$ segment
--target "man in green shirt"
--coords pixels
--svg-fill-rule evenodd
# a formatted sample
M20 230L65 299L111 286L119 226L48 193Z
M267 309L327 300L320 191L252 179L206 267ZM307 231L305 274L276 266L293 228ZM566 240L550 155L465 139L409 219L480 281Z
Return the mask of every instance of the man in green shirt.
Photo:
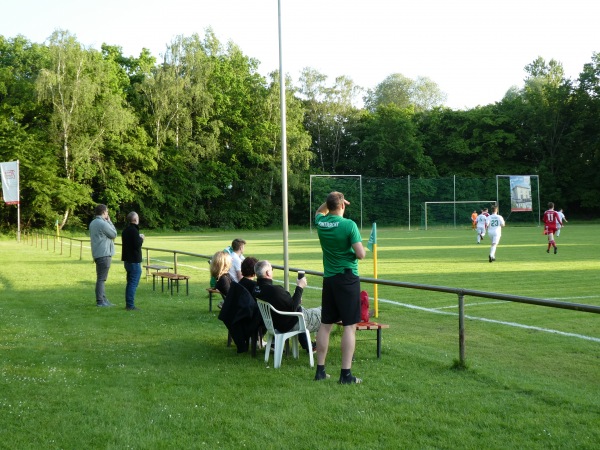
M354 377L351 373L352 360L355 348L355 339L356 325L360 320L360 281L358 271L358 260L364 258L366 254L357 225L354 221L343 217L346 206L350 204L340 192L330 192L326 201L316 211L315 222L323 254L324 276L323 280L321 325L317 335L317 368L315 380L330 378L325 371L325 362L328 350L330 333L334 324L341 321L344 329L341 343L342 357L340 384L353 384L363 382L360 378Z

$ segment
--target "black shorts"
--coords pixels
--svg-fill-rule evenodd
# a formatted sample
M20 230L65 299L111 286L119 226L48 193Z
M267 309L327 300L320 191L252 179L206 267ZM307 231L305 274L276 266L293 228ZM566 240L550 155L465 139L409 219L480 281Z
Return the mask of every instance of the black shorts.
M321 322L327 324L332 324L341 321L344 326L352 325L360 322L361 317L360 290L360 280L358 276L354 275L349 268L342 274L338 274L331 277L323 278L322 303Z

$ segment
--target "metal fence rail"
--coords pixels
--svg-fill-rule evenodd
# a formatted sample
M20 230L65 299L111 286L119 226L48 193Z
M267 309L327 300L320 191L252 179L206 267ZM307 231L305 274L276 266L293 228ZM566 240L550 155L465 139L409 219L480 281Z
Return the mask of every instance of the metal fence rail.
M459 361L461 365L465 365L465 325L464 302L465 296L479 297L534 305L589 313L600 314L600 306L566 302L522 296L442 286L429 285L371 278L361 277L360 282L403 288L440 292L457 295L458 299L459 334ZM53 238L53 248L56 253L57 245L59 245L61 256L63 252L63 240L69 240L69 257L72 253L73 242L79 243L79 259L82 259L83 242L88 243L90 241L65 237L60 237L50 234L33 232L25 235L24 242L43 248L45 239L46 250L50 249L49 240ZM178 255L185 255L210 260L212 256L176 250L142 247L146 254L146 263L151 264L150 251L173 253L174 272L177 273L177 261ZM289 271L296 272L302 270L311 275L323 277L323 272L290 267ZM272 264L273 268L284 270L284 266Z

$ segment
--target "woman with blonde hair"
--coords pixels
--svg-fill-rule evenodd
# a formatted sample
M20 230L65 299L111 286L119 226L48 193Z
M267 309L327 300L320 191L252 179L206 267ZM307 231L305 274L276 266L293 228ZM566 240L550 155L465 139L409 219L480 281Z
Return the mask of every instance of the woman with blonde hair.
M223 300L217 306L222 309L223 302L229 290L232 280L229 273L232 263L232 258L230 254L224 251L218 251L213 256L210 266L210 270L211 276L217 280L215 287L221 293Z

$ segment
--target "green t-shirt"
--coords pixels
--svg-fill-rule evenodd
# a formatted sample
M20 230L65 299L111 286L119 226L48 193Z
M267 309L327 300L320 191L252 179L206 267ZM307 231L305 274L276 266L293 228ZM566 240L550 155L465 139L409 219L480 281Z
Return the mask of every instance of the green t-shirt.
M323 253L324 277L330 277L343 272L347 269L351 269L354 274L358 277L358 261L352 245L362 240L358 227L354 221L338 216L319 214L315 217L315 223Z

